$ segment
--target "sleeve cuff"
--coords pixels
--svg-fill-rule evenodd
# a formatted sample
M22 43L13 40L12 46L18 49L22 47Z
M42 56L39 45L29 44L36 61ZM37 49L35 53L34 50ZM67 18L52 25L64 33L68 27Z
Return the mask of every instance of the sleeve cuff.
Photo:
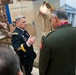
M27 41L26 43L28 47L32 46L28 44L28 43Z

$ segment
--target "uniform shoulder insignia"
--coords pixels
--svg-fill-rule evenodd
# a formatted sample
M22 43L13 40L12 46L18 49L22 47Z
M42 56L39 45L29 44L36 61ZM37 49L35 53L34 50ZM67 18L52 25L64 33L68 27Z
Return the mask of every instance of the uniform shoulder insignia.
M18 33L17 32L13 32L12 36L13 35L18 35Z

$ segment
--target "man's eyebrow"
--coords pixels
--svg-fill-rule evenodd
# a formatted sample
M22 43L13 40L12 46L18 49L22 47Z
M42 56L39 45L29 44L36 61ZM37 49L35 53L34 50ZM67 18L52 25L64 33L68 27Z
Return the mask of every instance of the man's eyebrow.
M23 21L22 23L23 23L27 21Z

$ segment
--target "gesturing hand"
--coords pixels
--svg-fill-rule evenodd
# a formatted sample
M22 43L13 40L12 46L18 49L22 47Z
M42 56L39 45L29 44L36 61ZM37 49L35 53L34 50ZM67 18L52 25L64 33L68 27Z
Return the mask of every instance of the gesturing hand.
M27 41L29 45L31 45L35 43L36 42L36 38L34 37L29 37L28 41Z

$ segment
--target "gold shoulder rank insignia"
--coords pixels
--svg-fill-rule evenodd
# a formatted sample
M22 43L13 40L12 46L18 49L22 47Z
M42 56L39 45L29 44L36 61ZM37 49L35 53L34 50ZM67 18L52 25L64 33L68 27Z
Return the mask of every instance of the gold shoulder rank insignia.
M19 35L17 34L19 33L15 32L11 35Z

